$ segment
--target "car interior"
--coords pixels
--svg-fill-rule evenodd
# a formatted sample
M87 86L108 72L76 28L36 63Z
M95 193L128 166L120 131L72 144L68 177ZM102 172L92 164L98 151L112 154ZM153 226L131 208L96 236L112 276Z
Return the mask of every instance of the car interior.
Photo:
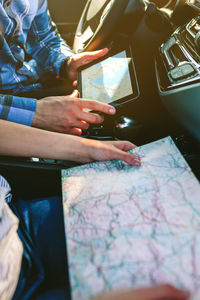
M130 140L137 145L142 145L166 136L171 136L197 177L200 178L200 103L198 94L200 90L200 0L156 0L152 1L142 0L101 0L97 1L93 0L84 1L80 0L69 1L65 0L48 0L49 9L53 20L56 24L59 32L76 53L95 50L107 47L116 53L128 49L131 57L133 71L131 79L134 89L132 97L127 101L114 101L112 105L116 106L117 112L114 117L106 116L103 125L91 126L87 131L83 132L83 137L105 140L114 139ZM75 166L73 162L31 158L20 158L0 157L0 163L1 169L13 170L13 166L27 171L27 167L51 176L51 172L60 172L60 169Z
M75 53L100 49L104 47L109 47L109 56L126 50L131 59L130 69L133 92L128 100L116 101L112 103L116 108L117 112L115 116L104 116L104 123L100 125L93 125L87 130L83 132L83 137L103 140L116 139L129 140L139 146L162 138L170 135L196 176L200 181L200 35L200 0L156 0L152 1L142 0L56 0L48 0L50 14L61 35L73 49ZM60 170L78 165L74 162L47 159L7 157L1 156L0 161L1 174L6 174L12 184L12 189L16 192L23 187L30 178L42 178L41 185L45 182L52 182L56 174L60 179ZM53 190L53 186L49 184L49 196ZM60 180L54 184L61 186ZM16 168L20 176L16 175Z

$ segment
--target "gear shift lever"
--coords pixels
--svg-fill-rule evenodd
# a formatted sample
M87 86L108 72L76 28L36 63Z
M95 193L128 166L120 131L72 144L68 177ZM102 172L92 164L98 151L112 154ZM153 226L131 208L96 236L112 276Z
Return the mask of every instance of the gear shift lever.
M128 117L122 116L117 120L115 121L114 132L114 136L117 138L125 140L124 139L132 140L140 135L143 129L143 127L141 123L135 119L132 119Z

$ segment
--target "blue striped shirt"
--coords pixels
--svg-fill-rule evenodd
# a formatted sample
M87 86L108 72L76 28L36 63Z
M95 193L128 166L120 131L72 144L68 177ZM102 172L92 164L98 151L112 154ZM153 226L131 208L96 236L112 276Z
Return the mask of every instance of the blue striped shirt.
M67 58L72 55L72 51L66 44L59 35L56 28L52 22L47 9L47 0L0 0L0 17L2 34L0 34L0 90L7 95L0 94L0 118L26 125L31 125L36 108L37 99L25 98L9 95L22 92L26 92L41 88L41 84L37 80L43 77L43 75L48 73L52 75L58 76L62 65Z

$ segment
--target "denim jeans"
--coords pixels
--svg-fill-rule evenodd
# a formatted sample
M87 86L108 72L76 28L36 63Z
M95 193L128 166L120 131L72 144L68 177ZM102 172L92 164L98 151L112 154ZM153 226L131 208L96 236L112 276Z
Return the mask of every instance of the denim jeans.
M20 276L13 300L42 299L60 299L58 300L70 299L66 250L64 227L64 222L62 206L62 200L60 196L56 197L43 198L39 198L31 200L22 200L12 201L10 205L11 208L20 221L18 233L23 244L24 250Z

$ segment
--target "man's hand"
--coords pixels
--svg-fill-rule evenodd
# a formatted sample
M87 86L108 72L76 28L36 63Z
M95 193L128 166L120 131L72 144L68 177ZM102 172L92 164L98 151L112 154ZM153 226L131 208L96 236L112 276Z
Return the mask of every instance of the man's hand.
M33 127L35 127L47 130L52 131L70 134L77 135L81 135L82 131L88 129L90 124L97 124L103 122L103 117L97 114L89 112L84 111L84 109L94 110L97 111L112 115L115 114L115 108L107 104L102 103L97 101L78 98L78 91L74 91L72 95L66 96L60 96L43 98L37 102L37 106L34 118L32 124Z
M107 54L109 50L106 48L104 48L104 49L96 51L86 52L81 53L71 56L68 62L67 67L68 78L72 81L75 81L77 78L77 72L78 68L91 62Z
M160 285L156 286L153 286L153 287L137 289L133 290L117 291L107 293L92 300L169 300L167 299L174 300L185 300L189 298L189 294L188 292L184 290L180 290L170 285Z

